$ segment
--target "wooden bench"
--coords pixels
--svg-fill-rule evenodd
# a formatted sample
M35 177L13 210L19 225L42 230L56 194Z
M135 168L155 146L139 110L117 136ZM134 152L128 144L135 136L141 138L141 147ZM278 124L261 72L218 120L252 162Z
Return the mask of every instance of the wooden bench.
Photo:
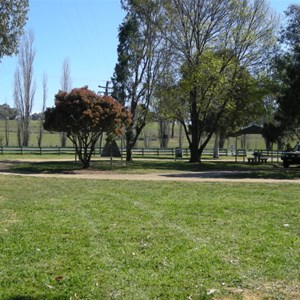
M258 163L267 163L268 157L257 157L259 158L252 157L248 157L248 163L252 163L252 164L256 163L260 164Z
M248 163L254 163L255 162L255 158L253 157L249 158L248 159Z
M267 163L268 157L260 157L259 160L261 163Z

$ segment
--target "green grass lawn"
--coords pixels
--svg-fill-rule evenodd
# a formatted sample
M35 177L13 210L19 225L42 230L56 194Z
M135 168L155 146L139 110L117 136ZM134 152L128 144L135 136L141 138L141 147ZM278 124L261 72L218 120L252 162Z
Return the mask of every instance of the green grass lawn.
M191 183L175 182L102 181L95 180L34 178L18 176L0 176L0 300L77 299L239 299L252 296L256 299L299 299L300 243L300 190L298 185L288 184Z

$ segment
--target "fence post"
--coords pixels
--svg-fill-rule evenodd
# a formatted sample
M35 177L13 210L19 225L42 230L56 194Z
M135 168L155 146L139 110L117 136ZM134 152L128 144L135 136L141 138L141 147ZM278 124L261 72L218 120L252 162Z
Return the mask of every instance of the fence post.
M1 146L1 153L3 156L3 146Z
M20 150L21 148L21 155L23 155L23 147L21 146Z
M42 147L40 147L40 155L42 155Z
M157 148L157 154L159 158L159 148Z

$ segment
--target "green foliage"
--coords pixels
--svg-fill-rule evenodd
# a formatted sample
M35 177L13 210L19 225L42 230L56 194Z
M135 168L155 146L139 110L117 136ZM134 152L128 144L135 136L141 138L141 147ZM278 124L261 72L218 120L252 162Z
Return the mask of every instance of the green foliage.
M15 108L11 108L8 104L2 104L4 105L0 105L0 119L7 120L7 119L12 120L14 120L16 118L17 114L17 112Z
M240 299L247 295L259 299L297 299L299 295L299 211L299 186L292 184L242 184L170 182L110 181L54 179L2 176L0 211L0 262L1 268L0 299L135 299Z
M262 90L259 85L258 76L254 76L266 65L267 60L265 60L273 49L271 47L275 41L274 34L274 20L266 1L201 1L175 0L167 1L161 0L161 14L165 22L161 24L163 33L167 38L173 59L172 69L178 69L168 77L166 83L171 78L171 89L175 87L176 91L174 99L177 105L171 105L171 110L175 109L175 117L184 126L191 153L190 162L196 162L200 161L203 150L215 132L221 129L244 125L251 117L255 118L262 109Z
M278 110L276 118L281 124L285 131L293 131L300 138L299 132L298 131L300 127L300 76L299 72L300 62L300 45L299 47L300 35L299 25L300 23L300 5L291 5L286 13L288 20L286 27L282 31L281 41L284 45L284 49L288 49L278 55L275 61L275 78L278 82L280 86L278 100Z
M287 45L292 49L299 48L300 40L300 5L298 4L294 4L290 5L285 13L288 20L285 27L282 28L281 33L281 39L280 37L281 42Z
M127 13L125 18L119 29L118 61L115 67L115 71L112 79L113 85L113 96L124 105L129 107L132 117L132 123L126 129L126 149L127 153L126 160L131 161L131 150L135 145L142 131L146 124L152 100L155 85L164 67L163 54L164 44L155 23L156 13L156 5L150 1L122 1L122 7Z
M0 61L3 56L7 55L9 56L17 52L19 41L20 36L23 34L23 28L27 20L27 16L29 5L29 0L0 0L0 30L1 34L0 45Z
M165 88L164 84L169 84L165 82L159 87L157 95L161 100L158 105L159 109L168 116L175 118L185 126L185 130L190 147L194 144L196 153L196 162L201 157L203 149L207 144L214 133L219 131L226 135L240 127L245 126L262 114L263 110L263 97L266 92L265 86L263 78L259 80L252 76L246 68L240 65L239 61L233 57L233 53L224 50L219 52L207 51L202 53L197 62L192 64L186 63L181 66L181 74L182 78L177 86L170 86Z
M267 149L271 149L271 145L277 142L281 142L283 138L283 129L280 125L272 123L273 122L265 122L263 125L263 129L262 134L266 141L267 147Z
M196 106L198 118L206 133L214 132L220 129L225 129L226 133L235 131L238 127L245 126L262 114L263 102L263 97L265 93L263 77L256 78L244 67L239 62L232 52L223 50L216 52L209 51L202 53L201 57L197 65L190 66L187 64L182 67L182 75L183 79L180 83L180 89L186 97L193 88L197 90Z
M134 60L134 55L138 56L138 47L139 42L135 40L139 38L138 33L138 22L136 16L127 16L123 23L119 29L119 44L117 49L118 55L118 62L115 67L115 71L114 76L112 80L114 87L113 91L112 96L124 105L125 105L128 100L130 91L128 90L130 87L129 83L131 74L130 65L131 61ZM135 47L132 45L136 44Z
M45 109L45 114L44 129L49 131L60 132L66 132L67 136L75 146L78 155L85 168L89 167L90 158L94 150L95 144L101 135L105 132L109 136L120 135L123 127L130 123L130 119L129 114L123 106L112 98L107 96L99 96L85 87L78 89L74 89L69 93L61 91L55 96L55 107Z

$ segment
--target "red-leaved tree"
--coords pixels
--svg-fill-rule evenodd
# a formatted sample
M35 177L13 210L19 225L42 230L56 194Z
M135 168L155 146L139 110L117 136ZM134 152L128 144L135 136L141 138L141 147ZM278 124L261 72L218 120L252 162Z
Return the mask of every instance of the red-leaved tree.
M91 91L86 87L74 89L70 92L59 91L55 96L55 106L51 108L47 108L45 112L45 120L43 125L45 130L52 132L66 132L68 137L74 144L79 159L82 163L84 168L89 168L90 164L91 156L95 148L95 145L101 134L105 131L108 136L117 136L121 134L123 127L128 125L131 121L130 113L118 102L111 97L107 96L100 96Z

